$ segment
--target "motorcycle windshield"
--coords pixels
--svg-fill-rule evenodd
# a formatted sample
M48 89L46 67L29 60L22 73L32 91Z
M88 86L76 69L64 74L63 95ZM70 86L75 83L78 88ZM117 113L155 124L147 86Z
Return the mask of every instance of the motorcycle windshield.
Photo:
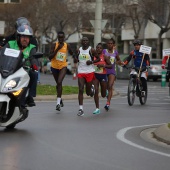
M5 78L12 74L18 69L21 67L22 61L22 52L19 50L12 49L8 48L2 48L0 51L0 72L2 76L3 77Z

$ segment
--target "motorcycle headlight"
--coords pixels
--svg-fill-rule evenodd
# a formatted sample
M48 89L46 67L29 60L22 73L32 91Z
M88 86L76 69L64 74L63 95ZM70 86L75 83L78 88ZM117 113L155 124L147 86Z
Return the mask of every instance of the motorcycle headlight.
M5 86L5 88L12 88L16 87L17 83L17 81L15 80L10 80Z

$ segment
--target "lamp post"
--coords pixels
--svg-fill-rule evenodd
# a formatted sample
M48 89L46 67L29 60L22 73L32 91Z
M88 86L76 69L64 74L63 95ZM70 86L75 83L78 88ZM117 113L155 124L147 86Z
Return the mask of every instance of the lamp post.
M102 23L102 0L96 0L95 16L94 31L94 47L96 47L96 45L100 42L101 42Z

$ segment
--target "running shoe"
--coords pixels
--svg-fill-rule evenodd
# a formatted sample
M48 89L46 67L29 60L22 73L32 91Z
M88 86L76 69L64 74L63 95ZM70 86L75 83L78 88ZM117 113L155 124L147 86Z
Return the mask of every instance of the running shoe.
M60 105L59 103L56 107L56 110L60 111L61 110Z
M64 104L61 98L60 105L62 107L64 107Z
M109 109L109 105L106 104L104 107L107 112Z
M97 114L95 115L100 114L100 109L96 109L93 113L93 114Z
M84 111L81 109L80 108L77 115L80 116L84 116Z
M95 89L93 83L91 87L91 92L90 96L93 97L95 93Z

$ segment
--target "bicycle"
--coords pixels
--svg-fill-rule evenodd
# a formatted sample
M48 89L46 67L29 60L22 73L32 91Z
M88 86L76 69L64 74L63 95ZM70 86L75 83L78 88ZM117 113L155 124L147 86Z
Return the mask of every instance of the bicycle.
M145 67L141 68L141 71L140 68L134 67L128 67L130 68L125 67L128 69L132 69L134 70L133 74L130 75L130 79L128 85L127 97L128 103L131 107L134 103L135 99L135 94L138 98L139 97L140 104L143 105L146 103L147 99L147 92L148 94L147 87L147 83L146 85L146 89L147 90L143 91L142 82L140 78L143 71L145 71L148 69Z

